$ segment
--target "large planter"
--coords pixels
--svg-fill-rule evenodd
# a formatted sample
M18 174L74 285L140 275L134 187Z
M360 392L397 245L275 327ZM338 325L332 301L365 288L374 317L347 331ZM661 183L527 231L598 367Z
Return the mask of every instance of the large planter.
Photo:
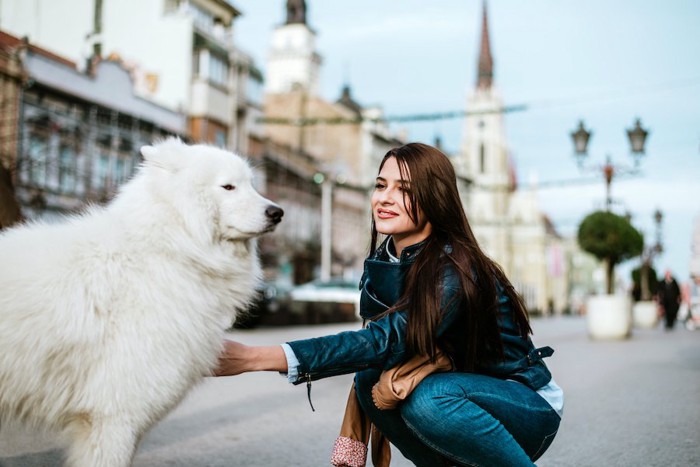
M632 323L631 303L629 298L625 295L597 295L589 297L587 304L586 318L589 337L596 340L625 339L631 335Z
M632 309L634 326L639 328L652 329L656 327L658 323L658 306L656 302L652 301L639 301L634 304Z

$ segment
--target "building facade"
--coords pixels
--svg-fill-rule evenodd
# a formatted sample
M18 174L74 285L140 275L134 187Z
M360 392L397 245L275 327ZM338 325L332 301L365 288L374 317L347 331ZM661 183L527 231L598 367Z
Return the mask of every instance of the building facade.
M472 180L468 198L463 199L472 226L482 248L499 263L524 298L529 309L543 313L563 311L567 306L567 247L547 218L539 209L537 189L519 189L508 145L503 112L504 102L494 81L494 63L490 43L487 9L484 2L481 26L481 34L476 83L467 99L461 150L455 159L456 170L462 177Z
M369 248L369 233L371 217L368 198L380 160L389 149L402 143L380 119L381 109L363 107L354 100L349 84L344 86L338 99L331 101L319 95L319 79L323 60L315 47L316 33L308 23L306 2L302 0L287 0L286 5L286 21L273 31L268 59L264 101L265 136L270 140L308 155L316 162L316 174L305 183L320 185L322 207L325 199L328 208L321 210L319 230L314 233L322 253L319 276L326 278L333 276L359 276Z
M19 124L20 106L22 91L28 80L26 72L22 66L20 56L20 50L17 46L17 41L0 31L0 229L9 227L22 219L21 210L16 196L15 185L16 164L19 135Z
M110 198L120 184L130 178L140 161L139 147L170 135L185 135L186 119L182 115L157 105L134 94L132 78L127 70L118 62L100 61L90 73L78 71L74 62L0 31L0 44L11 53L22 76L21 85L12 101L18 110L12 119L12 131L3 131L0 145L3 149L3 166L11 173L14 192L25 216L29 218L46 218L78 210L89 202L101 202Z
M89 68L100 59L120 61L132 74L136 94L171 110L188 115L188 134L194 141L210 143L244 153L248 150L247 128L257 109L246 98L246 87L251 93L262 84L262 76L250 57L233 44L234 21L241 13L226 0L121 0L117 2L106 2L102 0L40 0L29 2L21 0L8 0L0 3L0 28L18 37L27 36L32 43L61 55L74 62L81 71Z

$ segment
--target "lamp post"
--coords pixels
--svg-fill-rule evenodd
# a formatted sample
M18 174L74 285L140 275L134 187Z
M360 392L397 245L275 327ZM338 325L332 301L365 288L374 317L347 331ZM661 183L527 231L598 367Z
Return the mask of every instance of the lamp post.
M593 169L602 171L606 185L606 210L610 211L612 202L611 191L612 181L616 176L626 174L634 174L638 172L641 159L645 154L644 149L645 143L649 132L641 126L640 119L636 119L634 127L626 130L631 149L631 154L635 164L631 167L618 164L613 164L610 155L607 155L605 164ZM574 145L575 156L580 169L584 169L584 161L588 155L587 148L592 132L586 129L583 120L580 120L576 131L570 132Z
M655 256L663 252L662 235L661 225L663 220L663 214L660 209L656 209L653 216L655 227L655 244L646 246L643 253L640 272L641 300L651 300L652 292L649 287L648 276Z
M663 214L661 210L657 209L654 213L654 221L656 229L656 241L654 247L653 245L654 254L659 254L663 252L662 233L661 225L663 220Z
M331 176L327 173L317 172L313 178L315 183L321 185L321 257L321 266L320 277L323 282L329 281L331 277L332 229L332 211L333 181Z

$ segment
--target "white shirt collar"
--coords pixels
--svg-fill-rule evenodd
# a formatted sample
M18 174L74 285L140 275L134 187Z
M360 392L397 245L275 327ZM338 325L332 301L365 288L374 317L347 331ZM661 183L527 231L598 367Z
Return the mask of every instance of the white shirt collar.
M393 263L397 263L400 262L400 259L394 255L391 251L391 248L394 248L395 251L395 246L393 242L393 238L392 236L387 244L387 246L386 251L389 257L389 261Z

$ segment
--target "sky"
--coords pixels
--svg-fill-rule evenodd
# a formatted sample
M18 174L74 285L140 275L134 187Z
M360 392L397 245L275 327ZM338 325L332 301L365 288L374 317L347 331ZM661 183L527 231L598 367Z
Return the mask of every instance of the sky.
M654 211L661 210L664 253L656 257L655 268L660 272L669 268L680 281L688 278L693 220L700 212L700 4L697 0L488 0L489 32L494 65L494 82L507 106L526 105L525 110L505 114L506 135L521 189L528 189L537 183L541 210L551 218L560 235L574 236L581 220L590 212L605 207L605 186L601 167L609 154L619 176L611 185L615 212L632 214L632 222L652 245L655 241ZM466 98L475 85L483 0L307 0L307 23L317 32L317 49L323 58L320 80L323 98L337 100L344 84L351 85L354 99L364 106L381 106L386 116L397 116L466 110ZM244 14L236 20L234 36L238 46L253 56L264 73L272 30L285 22L285 0L231 0L232 4ZM391 126L408 130L410 140L431 143L439 136L446 151L456 154L464 137L461 118ZM638 117L650 134L637 175L627 173L634 165L625 131ZM583 169L576 164L570 134L582 118L592 135ZM620 266L624 280L626 271L638 265L638 258Z

